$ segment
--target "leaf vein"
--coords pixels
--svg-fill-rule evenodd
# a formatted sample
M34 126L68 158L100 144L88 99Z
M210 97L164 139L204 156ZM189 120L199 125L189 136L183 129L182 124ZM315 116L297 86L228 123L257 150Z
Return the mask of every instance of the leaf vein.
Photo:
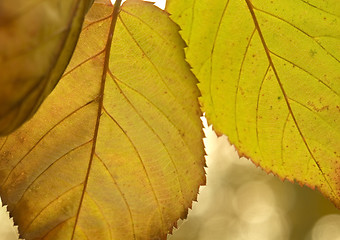
M0 151L3 149L8 139L8 134L5 138L5 139L3 143L0 148Z
M259 105L261 93L264 82L265 79L269 71L270 67L269 63L266 71L264 75L260 84L260 86L258 92L256 108L256 119L255 123L256 127L255 126L256 133L257 143L259 150L260 154L262 157L263 159L263 154L261 148L259 134L258 124L259 116Z
M93 159L95 153L98 136L99 125L100 125L101 114L103 107L103 97L105 88L106 76L108 69L112 40L116 24L120 9L121 0L116 0L113 9L111 22L108 34L106 41L105 49L105 56L102 74L100 82L99 99L98 109L96 121L94 129L93 138L93 143L91 151L89 158L88 167L86 175L83 189L78 208L76 216L76 219L71 238L73 240L75 236L75 232L80 214L89 178L91 170Z
M160 78L164 85L175 99L177 99L175 95L168 85L166 83L164 78L160 72L155 64L146 53L141 46L133 36L129 29L128 28L125 24L121 17L119 15L120 21L121 19L122 24L130 36L133 41L143 54L153 67L157 73L157 74Z
M95 205L102 216L102 217L104 220L107 226L109 231L108 230L110 237L110 239L114 239L112 237L112 233L110 225L103 212L99 205L89 193L87 193L87 197L90 198ZM98 155L94 154L98 157L99 159Z
M75 70L83 65L88 62L94 59L101 54L105 52L105 49L102 50L95 54L84 60L80 63L76 65L76 66L64 73L63 78L74 71Z
M328 14L332 15L336 17L340 17L339 15L336 15L332 13L318 7L304 0L300 0L303 2L308 5L321 11Z
M323 81L319 78L317 77L307 70L300 66L281 56L269 50L268 51L277 57L287 62L303 71L312 77L317 80L326 87L330 90L335 94L338 96L339 96L339 93L338 93Z
M172 43L174 42L171 42L162 35L157 31L153 28L147 23L142 19L134 14L129 12L124 9L122 9L122 13L123 12L133 17L138 20L146 26L155 33L165 42L169 43L174 46L176 46L176 45ZM120 20L122 21L122 19L120 16Z
M190 43L192 35L193 26L195 15L196 0L193 0L192 6L191 9L192 12L191 23L189 26L189 33L187 43L188 47L190 44Z
M111 14L109 15L104 17L91 22L87 25L84 27L83 27L82 31L86 30L87 29L92 26L92 25L97 24L106 20L110 18L111 18Z
M68 218L59 223L51 229L49 230L48 231L44 236L37 238L33 239L35 240L39 240L43 239L51 232L55 229L62 225L66 224L66 222L75 217L71 217L69 218Z
M131 221L132 232L134 237L134 239L136 239L135 228L135 226L133 218L131 209L125 196L119 186L115 179L111 173L107 166L102 159L96 152L95 155L100 161L102 163L106 170L109 174L113 182L121 196L126 206L129 213L129 217ZM107 112L105 108L103 108L104 112L108 115L110 119L114 121L117 126L120 127L117 122L113 120L112 116ZM125 135L126 135L124 131L123 131ZM111 230L110 233L111 235Z
M96 99L95 99L91 101L73 111L66 116L54 125L41 137L38 140L27 152L13 167L9 173L4 181L4 186L14 170L21 162L25 160L25 159L39 144L43 139L64 121L66 120L74 114L76 113L85 107L89 105L94 102L95 102Z
M260 36L261 40L263 46L268 59L276 77L279 86L283 94L289 111L301 138L306 148L322 175L330 189L335 199L338 199L337 195L333 188L330 184L327 178L320 165L316 159L307 142L301 129L293 112L286 92L282 84L277 71L270 55L270 51L268 48L265 40L259 25L254 10L254 8L250 0L245 0L258 32Z
M245 60L249 50L250 44L253 38L256 31L256 30L255 26L254 29L252 32L250 36L244 52L243 57L240 68L239 69L239 73L238 75L236 89L235 96L234 117L235 121L234 124L236 132L237 140L238 142L240 139L238 127L237 114L237 101L240 84L241 77L241 73L243 69Z
M106 114L107 114L114 123L119 127L122 132L126 137L130 143L138 157L139 160L142 166L151 189L153 193L154 198L158 207L158 209L163 228L165 229L165 225L163 215L161 208L161 205L158 199L156 192L152 183L150 177L143 160L136 146L133 142L132 140L124 129L113 117L104 107L103 109L105 113Z
M220 31L222 25L222 21L226 13L227 9L229 5L230 0L228 0L224 8L221 16L219 20L214 38L214 39L210 56L210 66L209 83L208 82L209 90L209 95L212 109L214 110L214 101L212 95L213 97L212 91L213 67L213 57L215 49L217 38ZM212 111L214 112L216 111Z
M20 198L16 203L18 203L22 200L25 194L36 181L49 169L60 160L72 152L73 152L84 146L89 143L93 141L91 140L84 143L79 145L80 146L75 147L68 151L60 157L52 162L49 166L48 166L27 186L25 190L22 194ZM17 204L16 205L16 207L12 210L15 211Z
M128 103L134 110L137 114L143 121L146 125L152 132L160 142L163 146L166 151L168 156L169 156L170 161L172 164L176 172L177 179L180 187L180 191L182 196L183 202L182 202L184 209L186 208L184 204L185 200L184 196L181 182L179 178L179 173L176 165L174 160L169 151L166 145L159 135L157 133L141 114L139 112L136 108L131 102L126 95L122 90L119 85L116 79L110 70L109 73L111 76L111 77L119 90Z
M294 99L290 98L288 98L292 101L305 108L311 112L316 116L319 118L329 126L333 129L335 127L337 127L337 125L332 126L330 123L317 112L316 112L312 109L304 104Z
M280 142L281 144L281 164L283 167L285 163L283 155L284 151L284 145L283 147L284 139L285 134L288 121L290 114L290 112L288 112L288 113L283 126L282 131Z
M181 138L183 142L187 147L187 148L192 154L192 151L188 144L185 140L180 131L173 121L171 121L169 117L154 103L144 95L132 87L125 83L115 76L113 75L111 71L109 71L109 73L112 79L114 79L133 91L139 95L154 107L157 111L161 113L171 125L175 128L177 132L179 137ZM193 122L194 119L190 116L187 117ZM183 115L187 113L182 113Z
M282 18L266 11L253 7L258 11L264 13L285 23L289 25L297 30L307 36L311 39L319 46L329 55L339 63L340 63L340 60L335 56L331 53L315 39L324 36L313 36L309 34L303 30L293 24ZM334 36L330 36L328 37L332 37Z
M23 230L22 228L22 233L24 234L34 222L42 213L45 210L55 202L63 196L67 194L83 184L84 183L77 184L79 185L74 186L66 191L62 193L46 205L37 213L29 223Z

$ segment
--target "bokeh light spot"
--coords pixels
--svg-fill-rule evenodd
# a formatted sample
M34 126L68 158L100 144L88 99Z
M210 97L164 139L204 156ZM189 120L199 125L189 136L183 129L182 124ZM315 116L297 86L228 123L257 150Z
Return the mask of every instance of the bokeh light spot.
M330 214L323 217L317 221L312 230L312 240L340 240L340 227L339 229L340 223L340 215L338 214Z

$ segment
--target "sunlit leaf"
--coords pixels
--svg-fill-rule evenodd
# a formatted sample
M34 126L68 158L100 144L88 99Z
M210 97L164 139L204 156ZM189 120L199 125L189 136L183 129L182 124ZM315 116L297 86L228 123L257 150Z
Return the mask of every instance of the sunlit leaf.
M186 56L200 82L199 87L202 94L201 102L209 122L213 124L216 131L226 134L242 155L249 157L268 172L273 172L284 179L295 180L312 188L316 187L340 207L340 32L340 1L336 0L255 0L183 1L169 0L167 8L175 21L179 23L182 29L181 33L188 45Z
M93 0L1 0L0 3L0 136L10 133L17 128L34 114L42 102L53 89L57 83L66 67L71 56L77 40L85 14Z
M95 3L88 14L74 55L62 79L32 119L8 137L0 139L0 194L11 213L22 237L27 240L36 239L101 239L119 240L130 239L165 239L178 219L186 216L188 208L196 197L199 185L205 182L202 136L199 105L197 99L199 92L196 86L197 81L184 61L183 42L178 33L178 27L169 19L168 14L149 3L132 0L124 3L114 31L114 13L112 5ZM110 47L113 32L113 41Z

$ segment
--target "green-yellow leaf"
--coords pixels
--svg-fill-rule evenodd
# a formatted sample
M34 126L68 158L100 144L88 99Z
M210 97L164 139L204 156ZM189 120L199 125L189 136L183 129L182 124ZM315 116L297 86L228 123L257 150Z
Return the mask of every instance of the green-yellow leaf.
M268 172L272 172L286 179L317 188L340 208L340 52L340 0L221 0L215 1L203 0L197 1L191 0L183 1L169 0L167 8L175 21L179 23L182 29L181 33L188 45L186 56L200 82L199 87L203 96L200 100L209 122L213 124L216 131L226 134L242 155L249 157Z
M199 93L196 80L184 60L184 43L178 33L178 27L169 19L168 14L149 3L133 0L124 3L115 27L114 23L117 13L109 3L104 4L94 3L86 18L74 55L62 79L32 119L12 134L0 140L0 194L19 228L20 235L27 240L35 239L72 240L88 239L95 240L165 239L179 218L184 218L192 202L196 197L199 186L205 182L202 131L199 105L197 99Z
M1 0L0 3L0 136L8 134L13 131L32 116L46 97L53 89L59 80L67 65L71 56L77 40L85 14L93 0Z

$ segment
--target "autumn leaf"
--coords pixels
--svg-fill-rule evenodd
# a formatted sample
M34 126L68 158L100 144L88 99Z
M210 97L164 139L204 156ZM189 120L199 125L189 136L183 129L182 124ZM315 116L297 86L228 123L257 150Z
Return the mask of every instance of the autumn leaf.
M71 56L77 40L85 14L93 0L80 0L60 1L48 0L44 1L36 0L1 0L0 5L0 112L0 136L8 134L13 131L32 116L46 97L53 89L59 80L67 65Z
M298 182L318 189L340 208L340 40L340 2L336 0L319 1L315 0L226 0L212 1L204 0L198 1L190 0L184 1L168 0L167 9L182 29L181 34L187 43L186 58L200 82L199 87L202 94L200 101L207 118L216 131L228 135L229 139L237 148L241 155L250 157L256 165L260 165L265 171L277 174L280 178Z
M166 239L166 235L171 232L178 219L186 217L188 209L196 197L199 186L205 182L202 131L196 79L184 59L184 43L178 33L179 28L169 18L167 13L149 3L136 0L131 0L124 3L117 20L118 8L113 9L108 0L105 4L94 3L85 20L78 44L71 61L62 79L32 119L8 137L0 138L0 194L19 228L20 235L27 240L36 239L101 239L146 239Z

